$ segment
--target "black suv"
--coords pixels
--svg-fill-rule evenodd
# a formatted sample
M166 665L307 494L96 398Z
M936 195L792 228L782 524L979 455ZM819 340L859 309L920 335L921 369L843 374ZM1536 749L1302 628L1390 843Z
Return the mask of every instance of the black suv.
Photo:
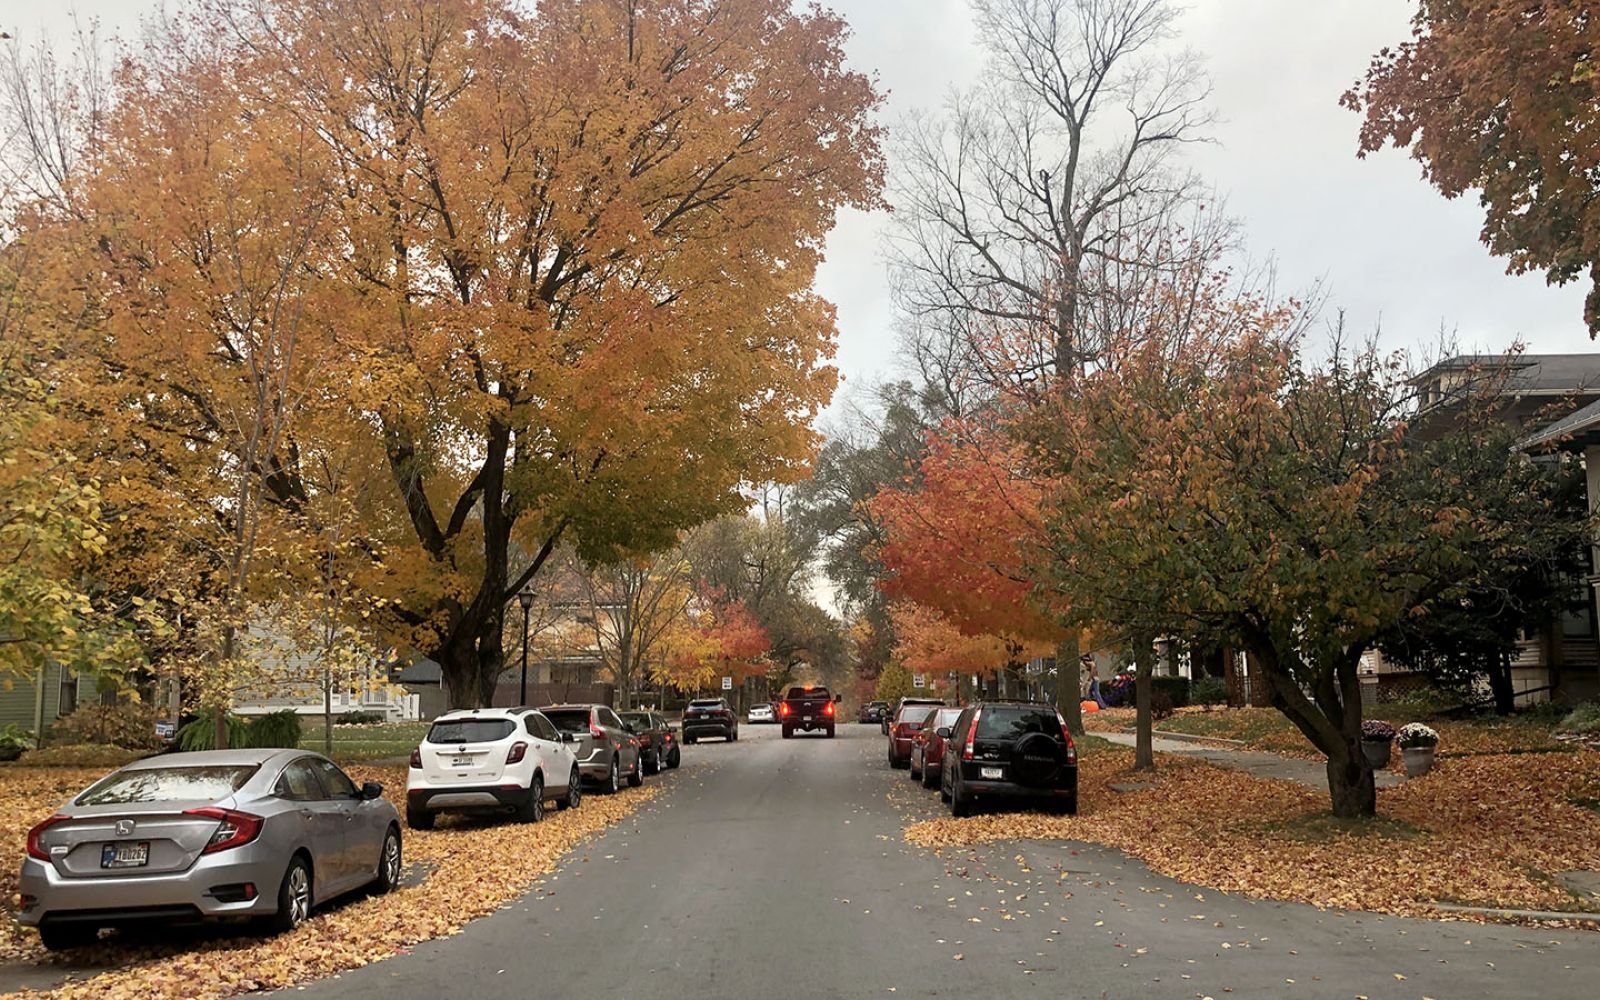
M681 755L672 727L668 721L657 713L646 711L627 711L619 713L619 717L630 732L638 739L645 769L648 774L657 774L664 768L675 768L679 766Z
M692 744L705 737L720 737L731 743L738 738L737 719L725 700L720 698L691 700L686 707L681 724L682 739L685 744Z
M954 817L970 816L977 806L997 800L1030 801L1071 814L1077 813L1077 752L1060 714L1050 705L1029 702L993 701L978 703L965 708L952 725L936 732L947 741L940 776L941 799L949 803Z
M889 708L887 701L874 701L864 704L860 709L858 715L858 723L881 723Z

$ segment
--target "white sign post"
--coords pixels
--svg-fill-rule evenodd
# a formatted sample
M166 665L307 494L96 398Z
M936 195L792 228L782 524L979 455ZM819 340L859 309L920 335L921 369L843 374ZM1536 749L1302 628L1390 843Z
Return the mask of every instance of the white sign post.
M733 687L733 678L730 676L723 676L721 686L723 691L731 691Z
M924 674L920 673L913 674L913 687L919 689L926 688L926 678Z

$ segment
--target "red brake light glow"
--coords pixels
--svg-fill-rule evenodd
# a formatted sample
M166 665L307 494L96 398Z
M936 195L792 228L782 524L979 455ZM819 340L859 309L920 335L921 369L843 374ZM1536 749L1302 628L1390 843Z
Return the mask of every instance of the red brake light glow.
M26 853L31 857L41 861L49 861L49 856L40 843L40 838L43 832L52 826L70 818L63 814L54 814L30 829L26 839Z
M974 748L981 709L977 709L974 713L965 741L962 756L964 760L973 760Z
M835 713L835 707L832 702L828 702L825 706L824 711L826 715L832 717Z
M786 701L785 703L780 703L779 709L780 715L787 716L790 712L790 708Z
M255 839L262 827L262 818L252 814L216 807L185 810L186 815L200 816L217 820L220 824L201 853L208 854L244 845Z

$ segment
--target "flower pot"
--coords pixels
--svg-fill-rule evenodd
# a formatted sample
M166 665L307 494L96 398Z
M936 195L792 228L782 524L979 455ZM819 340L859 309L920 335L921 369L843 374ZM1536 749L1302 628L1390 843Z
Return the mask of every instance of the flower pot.
M1429 772L1434 764L1436 747L1416 747L1402 748L1402 755L1406 772L1408 777L1419 777Z
M1363 754L1370 765L1375 770L1380 770L1387 767L1391 759L1392 753L1392 741L1386 740L1361 740L1361 747Z

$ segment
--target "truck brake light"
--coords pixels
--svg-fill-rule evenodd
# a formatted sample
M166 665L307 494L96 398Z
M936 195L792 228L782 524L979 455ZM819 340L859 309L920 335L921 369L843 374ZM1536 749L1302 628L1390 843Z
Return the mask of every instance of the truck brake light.
M779 709L780 715L785 716L790 715L790 710L789 705L786 703L780 703Z
M826 715L832 717L835 713L835 706L831 701L825 704L824 712Z

